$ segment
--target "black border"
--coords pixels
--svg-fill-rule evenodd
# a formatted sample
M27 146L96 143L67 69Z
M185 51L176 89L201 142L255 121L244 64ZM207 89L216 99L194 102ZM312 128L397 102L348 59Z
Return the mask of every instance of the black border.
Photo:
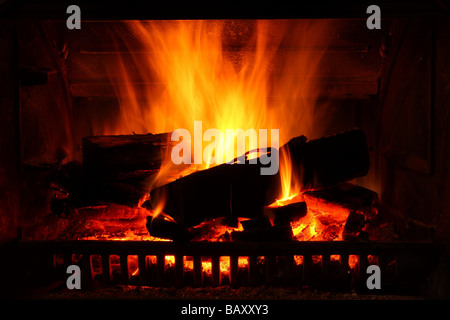
M35 300L31 301L15 301L8 304L9 308L4 308L3 312L13 311L15 315L31 315L35 317L42 314L47 319L63 319L68 316L84 319L117 319L121 318L136 319L224 319L230 320L239 319L287 319L291 320L300 319L359 319L374 318L381 319L385 318L400 319L422 317L430 318L444 314L447 302L443 301L419 300L396 301L380 300L287 300L158 300L62 300ZM207 315L181 315L181 308L190 304L196 306L213 306L217 308L225 309L225 304L237 305L248 304L267 305L270 312L266 315L227 315L224 311L220 313L216 311L212 318Z
M42 1L24 0L0 0L0 19L66 19L66 10L69 5L77 4L81 9L83 20L134 20L187 19L284 19L307 18L368 18L366 11L369 5L376 4L381 8L382 18L437 16L450 16L450 2L446 0L424 0L408 1L404 0L388 1L349 0L343 1L314 0L302 1L297 0L263 1L189 1L177 2L161 0L109 0L46 0Z

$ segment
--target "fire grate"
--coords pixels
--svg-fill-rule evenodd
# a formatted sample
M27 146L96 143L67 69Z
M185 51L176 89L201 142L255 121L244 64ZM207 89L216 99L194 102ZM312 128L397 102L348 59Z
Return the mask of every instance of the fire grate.
M416 289L422 285L435 264L437 253L431 242L369 242L325 241L270 243L204 242L188 242L184 243L170 242L134 241L101 241L83 240L81 241L20 241L19 246L26 266L30 268L29 273L37 277L46 277L52 280L62 280L67 278L66 270L69 265L76 264L81 268L81 288L86 289L92 288L93 281L130 285L144 285L164 287L171 286L181 287L185 286L200 287L227 285L234 287L266 285L303 286L310 286L327 289L350 290L366 290L367 266L375 263L380 267L382 289Z

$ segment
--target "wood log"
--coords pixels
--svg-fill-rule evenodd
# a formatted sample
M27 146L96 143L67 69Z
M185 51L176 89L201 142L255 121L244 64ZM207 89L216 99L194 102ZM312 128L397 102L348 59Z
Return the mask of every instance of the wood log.
M148 193L148 187L151 181L156 177L158 170L143 170L135 172L128 173L126 178L118 175L103 178L88 176L86 177L82 186L83 197L82 201L89 203L107 202L131 206L136 206L145 194ZM133 173L133 177L129 176Z
M298 202L292 203L284 206L274 207L266 207L264 210L264 214L273 222L275 226L281 226L290 225L290 221L291 222L302 217L306 215L307 211L307 207L305 202Z
M123 135L96 136L83 138L82 144L83 150L83 168L86 175L89 176L101 177L119 173L130 172L141 170L150 170L159 169L162 161L165 157L165 154L170 147L176 144L170 140L171 133L162 133L160 134L145 134Z
M260 174L261 164L246 164L233 165L225 164L191 174L155 189L150 192L150 205L155 209L160 201L166 201L163 211L180 223L184 223L187 227L197 225L203 221L218 217L243 217L250 218L262 216L262 209L266 204L267 199L276 199L280 189L279 175L265 176Z
M155 206L164 200L165 204L164 211L180 223L184 223L187 227L195 225L205 220L222 216L247 217L257 217L262 215L264 207L274 202L281 194L280 172L274 175L261 175L260 169L264 166L258 158L257 164L251 164L247 162L238 164L224 164L186 176L151 191L151 205ZM307 142L304 136L298 137L291 140L281 148L280 152L290 151L293 170L293 174L298 177L303 184L303 188L325 188L367 174L370 165L367 145L364 134L361 130L355 129L335 135Z
M148 187L153 179L157 176L158 170L144 170L111 176L102 178L89 176L85 177L82 170L65 172L65 167L61 167L57 174L52 181L53 189L60 194L66 194L66 199L52 199L52 212L56 214L60 214L64 211L66 206L78 208L82 207L97 206L105 203L113 203L133 207L137 205L144 195L148 193Z
M368 235L363 230L367 223L366 218L363 214L358 213L354 211L351 211L344 226L343 235L343 240L349 240L364 239L368 240Z
M369 154L365 136L362 130L358 129L353 129L342 133L305 142L303 135L292 139L280 149L288 148L293 166L293 175L300 177L303 184L303 189L320 189L332 186L367 174L370 166Z
M103 201L133 206L147 193L150 182L156 175L159 169L167 148L171 145L169 132L160 134L119 135L101 136L96 136L83 138L83 174L84 180L81 186L82 200L82 205L93 204Z
M168 220L163 214L161 214L155 217L147 216L147 221L146 226L149 233L152 236L165 239L170 239L176 241L185 241L189 240L188 233L184 226L173 221Z

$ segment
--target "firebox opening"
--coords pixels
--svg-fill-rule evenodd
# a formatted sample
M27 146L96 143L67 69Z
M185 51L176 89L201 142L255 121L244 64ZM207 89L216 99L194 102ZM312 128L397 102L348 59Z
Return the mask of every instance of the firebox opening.
M361 284L365 266L375 263L386 270L386 283L396 283L399 270L414 258L401 254L403 242L424 242L447 251L449 219L447 100L449 46L446 40L450 25L447 19L383 19L383 29L368 31L364 19L342 19L202 20L143 20L85 21L80 32L70 32L57 20L22 21L21 25L2 20L1 47L12 49L0 53L9 83L1 88L5 103L2 135L15 138L0 141L4 178L0 182L5 197L0 198L2 244L14 239L24 242L24 251L39 245L52 250L50 264L61 273L68 264L82 264L92 279L151 285L242 286L264 283L322 284L333 278L341 289L344 283ZM171 140L172 131L179 129L189 133L192 143L177 156L190 160L176 165L170 155L180 140ZM274 144L279 142L279 169L273 176L260 175L263 156L275 155ZM437 266L422 260L416 264L427 269L437 268L432 276L448 282L444 261ZM57 241L73 243L79 252L52 247ZM271 249L278 243L289 243L287 251ZM263 130L267 130L267 146L260 147ZM257 165L241 156L252 152ZM260 250L260 244L270 243L268 251ZM118 243L137 249L127 252ZM209 244L218 244L219 252L210 249ZM269 133L279 129L279 140ZM229 164L229 153L238 160ZM323 252L325 242L333 248ZM227 130L234 130L227 141Z

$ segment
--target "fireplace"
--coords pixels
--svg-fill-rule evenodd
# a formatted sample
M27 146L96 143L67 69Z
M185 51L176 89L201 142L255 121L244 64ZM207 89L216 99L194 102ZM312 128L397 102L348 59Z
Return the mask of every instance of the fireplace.
M18 283L26 289L65 281L69 264L81 267L83 291L113 284L124 286L195 288L276 286L377 294L366 285L368 265L380 266L382 293L448 298L448 247L449 209L447 109L449 76L448 47L445 38L450 26L445 9L429 9L431 17L418 16L417 12L400 15L395 6L383 17L381 30L367 30L365 13L325 11L319 14L311 4L301 16L260 13L256 18L243 9L242 15L182 16L176 9L168 16L160 10L148 15L126 11L118 18L111 8L113 19L102 16L94 5L86 5L88 17L80 30L68 30L64 15L43 6L40 19L30 19L31 5L8 4L3 11L14 13L14 18L2 18L2 68L6 71L1 87L4 110L1 141L3 178L0 212L3 253L11 258L2 267L3 282L13 287ZM245 133L243 147L225 144L228 129ZM262 163L262 158L270 160L279 153L277 171L270 175L260 174L275 162ZM252 144L251 129L259 143L266 133L266 145ZM174 137L173 131L183 132L183 140ZM215 140L205 138L209 129Z

